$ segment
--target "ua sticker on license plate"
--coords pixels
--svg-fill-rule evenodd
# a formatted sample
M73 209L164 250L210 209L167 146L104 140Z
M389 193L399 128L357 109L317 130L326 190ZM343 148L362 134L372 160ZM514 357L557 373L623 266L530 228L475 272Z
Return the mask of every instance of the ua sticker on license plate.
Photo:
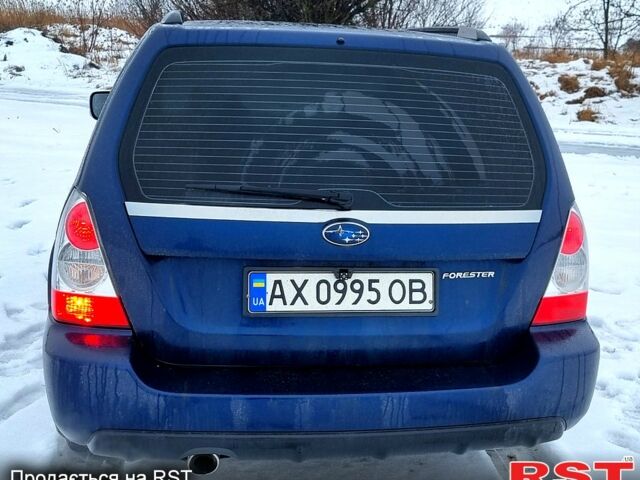
M301 270L288 271L284 270L272 271L248 271L247 276L247 313L255 314L295 313L299 314L354 313L402 313L427 314L435 312L435 275L433 270L395 271L380 271L358 270L350 271L340 279L334 270L307 271Z

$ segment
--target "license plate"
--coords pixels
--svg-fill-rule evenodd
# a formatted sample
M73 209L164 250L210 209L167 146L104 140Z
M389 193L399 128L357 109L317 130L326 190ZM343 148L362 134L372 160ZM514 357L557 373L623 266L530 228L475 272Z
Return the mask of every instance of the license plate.
M435 312L435 272L431 270L405 270L389 271L357 270L346 271L326 270L249 270L246 275L246 313L253 315L298 313L296 314L361 313L384 313L431 314Z

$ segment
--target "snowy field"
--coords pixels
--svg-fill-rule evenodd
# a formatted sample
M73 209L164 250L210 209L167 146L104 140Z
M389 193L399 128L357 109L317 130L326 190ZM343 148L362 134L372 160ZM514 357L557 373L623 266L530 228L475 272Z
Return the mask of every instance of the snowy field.
M67 459L51 421L44 392L41 361L42 333L47 313L46 280L49 253L62 204L73 181L94 124L87 107L88 95L95 88L113 83L115 70L85 70L83 57L60 53L45 37L23 30L0 36L0 477L5 466L26 462L44 465L64 463ZM554 461L561 459L598 460L619 460L626 454L640 458L640 124L640 98L626 99L607 98L601 108L611 112L607 122L586 125L571 120L558 100L543 102L564 151L574 190L588 229L591 264L589 319L602 345L601 366L592 408L582 422L558 441L531 451L517 451L518 456ZM499 478L487 455L475 452L464 455L427 455L383 461L368 459L295 465L284 462L262 463L223 463L220 478L265 478L265 474L302 476L316 478L426 478L484 479ZM545 69L528 72L530 76L546 76ZM19 73L11 65L25 67Z

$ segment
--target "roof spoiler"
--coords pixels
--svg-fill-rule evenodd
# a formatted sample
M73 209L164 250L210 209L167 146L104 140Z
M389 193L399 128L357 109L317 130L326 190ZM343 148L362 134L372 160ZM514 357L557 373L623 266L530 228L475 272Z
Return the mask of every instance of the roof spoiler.
M456 36L462 38L477 41L491 41L490 37L483 31L472 27L462 26L451 26L449 27L437 27L415 28L409 28L410 31Z
M183 24L183 19L181 11L177 10L173 10L169 12L162 18L161 23L167 25L178 25Z

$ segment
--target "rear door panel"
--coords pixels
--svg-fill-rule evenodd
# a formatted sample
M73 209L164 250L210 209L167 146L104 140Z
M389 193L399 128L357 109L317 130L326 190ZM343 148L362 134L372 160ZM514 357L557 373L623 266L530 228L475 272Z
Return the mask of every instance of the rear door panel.
M250 365L315 364L390 364L460 361L485 361L505 355L514 348L537 303L537 299L528 295L526 282L513 281L525 275L529 266L523 263L510 261L441 262L435 261L385 263L384 268L436 268L440 273L437 283L437 315L341 315L325 316L291 315L260 317L243 315L245 298L243 268L308 268L334 266L338 268L382 268L379 263L288 260L245 260L164 257L151 259L150 266L152 284L165 313L148 317L148 323L142 323L141 339L156 358L173 363ZM493 278L459 279L442 279L443 273L488 271L495 272ZM509 299L505 304L496 299Z
M524 296L527 262L523 260L528 254L538 223L465 225L368 225L372 236L365 244L351 248L336 247L323 240L321 233L324 223L257 222L178 219L132 216L131 220L142 250L146 255L153 287L167 313L161 319L150 315L137 321L154 332L150 347L157 358L174 363L207 364L375 364L485 360L504 355L513 348L537 301ZM332 267L354 269L437 268L437 315L339 315L327 316L287 315L264 318L245 315L244 269L259 269ZM457 278L443 278L444 273L491 272L492 276L462 275Z

